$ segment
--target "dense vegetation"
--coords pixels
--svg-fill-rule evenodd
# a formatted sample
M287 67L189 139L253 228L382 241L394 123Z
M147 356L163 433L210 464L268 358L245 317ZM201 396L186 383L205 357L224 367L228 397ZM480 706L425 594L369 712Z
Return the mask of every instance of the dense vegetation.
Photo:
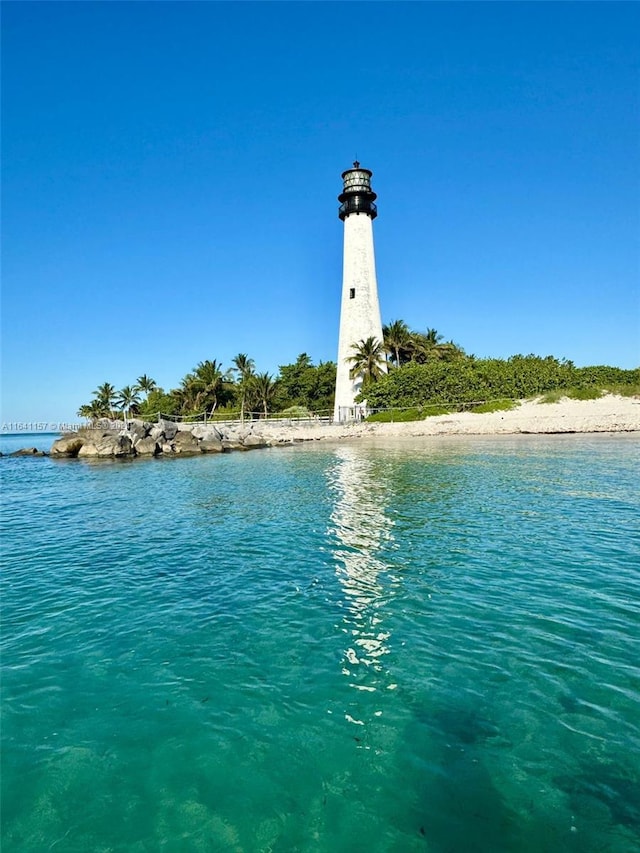
M457 407L507 398L513 400L536 396L553 390L591 390L591 396L597 396L601 390L621 391L625 388L637 391L640 387L640 370L627 370L602 366L578 368L569 361L548 357L516 355L506 360L496 359L478 359L468 356L449 361L431 361L423 364L411 363L390 372L376 381L367 381L362 394L371 408L414 407L429 404L451 404Z
M467 357L449 361L433 361L422 364L408 364L381 377L378 381L366 383L363 394L371 408L386 408L424 405L430 403L465 405L506 398L512 400L534 397L547 391L573 389L585 389L619 391L625 386L636 390L640 384L640 370L624 370L614 367L576 367L570 362L548 356L544 358L532 355L517 355L507 359L479 359Z
M136 416L151 419L160 414L187 417L205 414L210 418L254 417L274 411L302 415L312 412L327 412L333 405L335 386L336 365L332 362L321 362L315 366L307 353L300 354L295 363L280 366L277 378L266 372L256 372L254 361L245 354L240 352L232 361L232 367L225 371L217 360L202 361L184 377L177 388L166 391L145 374L134 383L118 391L111 383L105 382L94 391L93 400L79 408L77 415L91 419L105 417Z
M385 415L373 415L377 419L411 419L460 408L483 411L509 406L509 401L546 394L546 400L557 399L564 394L582 399L596 398L604 390L622 393L640 393L640 369L630 370L604 366L578 368L570 361L532 355L516 355L508 359L478 359L431 328L424 333L412 331L404 321L398 320L383 327L384 342L369 338L354 345L350 360L352 377L363 377L363 389L358 401L366 400L370 409L394 410ZM150 419L162 414L189 417L206 413L209 418L256 417L275 412L298 416L314 413L329 414L334 404L336 365L332 362L314 364L306 353L300 354L294 363L281 365L277 376L256 372L254 360L241 352L232 361L232 366L225 370L216 359L203 361L184 377L177 388L166 391L145 374L119 391L107 381L97 388L91 401L79 408L78 415L92 419L135 415Z

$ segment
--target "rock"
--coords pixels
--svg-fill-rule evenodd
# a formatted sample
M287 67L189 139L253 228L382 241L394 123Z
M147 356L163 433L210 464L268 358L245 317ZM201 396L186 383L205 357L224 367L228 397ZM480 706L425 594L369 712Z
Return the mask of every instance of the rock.
M244 447L253 449L266 447L267 443L266 439L260 436L256 435L248 435L243 442Z
M175 435L171 443L174 453L186 454L189 453L200 453L200 446L197 438L190 432L179 430Z
M211 425L198 424L190 431L200 440L209 439L222 440L223 436L222 434L215 426Z
M45 455L42 451L38 451L38 449L34 447L30 448L22 448L11 453L10 455L13 457L36 456L41 456Z
M53 443L50 453L52 457L64 457L71 458L76 457L86 440L84 436L77 433L68 433L63 435Z
M77 454L78 458L95 457L100 455L98 451L97 444L91 441L85 441L80 448Z
M122 428L116 429L111 428L107 429L100 427L83 427L78 430L77 435L86 441L94 443L108 436L118 436L122 434L123 430Z
M268 446L286 446L290 445L294 443L294 439L285 436L281 434L277 434L269 439Z
M114 440L111 438L111 444L113 448L113 455L116 457L124 457L134 455L133 443L128 435L122 435ZM104 439L105 444L110 439Z
M133 419L128 422L127 433L131 438L134 445L139 441L147 437L151 429L151 425L139 419Z
M161 452L158 443L156 439L149 436L139 440L134 444L134 448L137 455L157 455L157 453Z
M129 436L124 434L117 435L107 435L91 442L85 442L78 453L78 458L97 457L109 457L122 458L134 455L133 445Z
M173 453L173 447L170 443L166 442L164 442L161 446L161 450L164 455L169 455Z
M224 452L223 444L221 440L217 438L203 438L199 443L200 451L204 453L213 453Z
M222 449L226 452L237 450L244 450L249 449L244 446L244 444L238 440L233 440L223 439L221 443L222 445Z
M167 441L171 441L177 433L178 429L177 425L173 422L165 420L160 420L156 426L151 430L157 430L164 435Z
M238 442L242 443L246 437L250 435L250 430L246 428L238 427L230 428L222 435L223 440L234 442Z

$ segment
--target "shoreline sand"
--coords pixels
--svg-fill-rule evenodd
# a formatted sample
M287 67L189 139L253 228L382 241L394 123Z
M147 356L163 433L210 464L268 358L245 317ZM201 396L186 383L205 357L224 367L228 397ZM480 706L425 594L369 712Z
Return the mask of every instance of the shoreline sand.
M152 424L137 423L143 437L151 430L151 436L135 442L135 435L120 431L100 432L98 438L75 432L62 435L53 445L49 453L30 447L17 450L7 455L20 456L88 457L95 458L171 456L240 450L324 441L338 443L352 440L418 438L450 436L479 436L601 434L640 433L640 398L607 395L598 399L583 401L564 398L555 403L546 404L533 400L523 401L512 410L487 413L463 412L429 417L423 420L399 423L366 423L331 424L320 421L250 421L243 427L238 424L228 425L224 436L218 432L222 425L186 425L174 426L173 439L153 438ZM153 429L163 429L158 424Z
M489 413L475 413L467 412L429 417L423 420L403 423L381 423L289 425L262 423L261 430L266 437L287 438L294 441L337 440L371 437L411 437L453 435L550 434L640 432L640 398L608 395L596 400L581 401L564 398L555 403L541 403L534 401L522 401L514 410Z

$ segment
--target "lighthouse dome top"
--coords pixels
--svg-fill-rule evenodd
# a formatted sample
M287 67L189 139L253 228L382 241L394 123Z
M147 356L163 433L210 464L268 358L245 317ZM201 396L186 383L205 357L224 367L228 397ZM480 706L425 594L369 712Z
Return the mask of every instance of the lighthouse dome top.
M371 187L372 171L360 167L360 163L356 160L353 164L353 168L347 170L342 173L343 191L338 198L341 203L339 210L339 216L341 220L352 214L366 214L373 220L377 215L377 208L374 202L377 196Z

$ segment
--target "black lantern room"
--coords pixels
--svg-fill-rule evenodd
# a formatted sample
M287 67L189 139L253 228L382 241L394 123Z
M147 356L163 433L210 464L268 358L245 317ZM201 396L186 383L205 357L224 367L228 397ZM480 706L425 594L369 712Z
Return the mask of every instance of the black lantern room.
M377 207L374 202L378 195L371 190L371 183L372 171L361 168L358 161L354 161L353 168L342 173L343 185L343 191L338 198L341 203L339 210L339 218L344 221L347 216L353 213L359 214L363 213L374 219L377 215Z

